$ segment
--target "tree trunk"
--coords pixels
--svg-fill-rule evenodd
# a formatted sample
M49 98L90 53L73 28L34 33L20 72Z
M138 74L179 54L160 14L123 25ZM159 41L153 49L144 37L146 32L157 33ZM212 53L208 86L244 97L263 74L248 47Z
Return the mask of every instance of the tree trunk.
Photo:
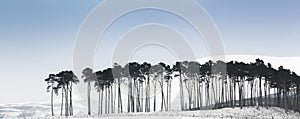
M63 101L64 97L64 89L62 89L62 96L61 109L61 114L59 115L63 116L63 105L64 99Z
M162 97L161 102L162 100L161 105L161 110L162 112L165 105L166 107L165 103L164 90L163 92L164 86L163 81L162 79L160 83L161 87L161 95ZM166 108L165 107L165 109L166 109Z
M73 114L73 108L72 95L72 84L71 84L69 92L70 94L69 93L70 97L69 100L70 98L70 102L69 109L71 117Z
M296 100L297 110L298 112L300 108L299 105L299 91L300 85L298 83L297 87L296 96Z
M182 75L181 71L179 74L180 80L180 95L181 107L181 111L185 110L184 109L184 100L183 87Z
M53 103L53 94L54 90L53 92L54 88L53 90L54 86L53 82L52 81L51 88L52 88L51 93L51 112L52 116L54 116Z
M166 109L164 110L168 111L169 109L169 82L167 82L167 95L166 100L167 104L166 105Z
M230 97L231 107L233 107L233 95L232 82L231 83L232 79L230 79L229 82L229 88L230 92L229 90L230 95L229 93Z
M207 82L206 89L207 100L206 101L207 105L206 103L207 108L210 104L210 100L209 89L209 82Z
M135 81L136 95L136 108L137 112L140 112L140 91L139 86L140 88L139 83L139 81ZM137 79L136 78L136 80L137 80Z
M108 97L108 91L106 85L104 89L105 89L105 114L109 113L108 112L107 108L108 106L108 101L107 103Z
M251 86L250 92L251 102L250 100L250 105L253 106L253 83L252 80L250 86L251 84L250 88Z
M219 98L220 96L219 103L219 107L217 108L222 108L224 103L224 91L223 93L224 89L223 91L224 85L224 79L220 78L219 80L220 80L218 84L219 84Z
M211 83L211 87L212 91L211 89L212 95L213 96L215 96L213 98L211 97L212 102L211 100L211 106L209 107L214 108L213 105L214 107L213 103L214 104L217 102L216 97L216 93L214 84L216 83L212 81L214 81L215 80L211 80L212 82Z
M263 103L262 102L262 85L261 87L262 83L262 77L259 77L259 104L261 107Z
M110 87L111 99L111 103L110 101L111 107L111 113L114 113L114 97L113 93L114 95L113 88L113 83Z
M168 109L170 112L171 108L171 94L172 88L171 90L172 83L170 81L169 88L169 104L168 105L169 109Z
M130 91L131 87L131 82L129 77L128 79L128 90L127 103L127 111L130 112L131 110L131 99L130 101L131 95L131 89Z
M285 111L289 110L287 108L287 96L286 91L287 93L286 88L286 83L284 81L283 85L284 84L283 97L284 107Z
M113 113L115 113L115 108L116 96L117 92L116 94L117 90L117 85L118 84L114 83L114 87L113 91L114 89L113 98L114 96L113 105Z
M265 99L264 103L266 108L268 109L267 100L268 99L267 96L267 81L265 79L264 90L264 99Z
M108 104L108 108L107 111L108 109L108 114L112 113L111 112L110 108L111 110L111 89L110 91L111 87L112 86L108 86L108 101L107 99Z
M101 94L100 93L101 91L99 89L98 96L98 115L100 115L101 111L100 113L101 103Z
M191 97L192 99L191 95L191 91L190 86L191 88L190 83L189 81L191 80L186 80L185 82L185 86L187 90L188 94L188 108L190 111L192 107L191 106L191 99L192 101Z
M144 110L143 111L144 107L144 89L143 91L144 87L143 83L144 83L143 81L141 84L140 92L141 90L141 96L140 100L141 98L140 107L140 111L143 112Z
M88 115L91 115L91 111L90 102L90 96L91 86L89 81L87 85L89 85L86 87L88 87L87 91L88 103Z
M101 101L100 114L103 114L103 110L102 112L103 108L103 98L104 88L102 88L101 91Z
M135 104L134 100L136 100L134 98L135 92L134 88L135 89L134 83L133 85L132 80L131 78L131 85L132 83L131 88L131 112L135 112Z
M156 79L154 82L154 100L153 104L154 106L153 110L155 113L156 109Z
M234 89L233 94L233 99L234 97L233 102L233 108L235 108L235 104L236 96L236 84L235 79L233 83L234 83L233 91Z
M65 115L66 117L69 116L68 103L68 85L65 89Z
M149 93L150 89L149 84L150 86L149 81L149 75L147 76L146 85L146 95L145 108L145 112L149 112L150 111L149 106L150 100L149 95L150 91Z
M277 88L277 103L278 107L281 107L281 103L280 105L281 99L281 89Z
M120 112L123 113L122 107L122 103L121 92L121 88L120 90L121 83L119 78L118 85L118 98L119 96L118 101L118 108L121 108L119 109L118 110L120 114Z
M241 85L242 82L240 82L238 83L239 89L239 105L241 109L243 108L242 103L242 85L241 87L242 83Z

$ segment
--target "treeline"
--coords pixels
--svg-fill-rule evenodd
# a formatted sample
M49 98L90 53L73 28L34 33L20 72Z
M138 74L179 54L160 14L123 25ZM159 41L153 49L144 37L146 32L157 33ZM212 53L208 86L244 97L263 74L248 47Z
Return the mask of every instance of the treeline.
M92 89L96 89L98 93L98 114L120 113L127 112L142 112L165 111L170 111L172 106L171 99L171 89L173 80L179 80L180 94L180 102L181 110L189 110L212 109L228 107L238 107L242 108L246 106L267 107L274 106L300 111L299 99L300 83L300 78L296 73L284 68L281 66L277 69L273 68L270 63L265 64L262 60L256 58L256 62L248 63L233 61L229 62L217 61L209 61L203 64L193 61L189 61L177 62L173 65L168 65L164 63L160 63L153 65L147 62L140 64L136 62L131 62L122 67L118 64L114 64L112 68L108 68L101 71L97 71L87 68L82 71L82 77L87 84L88 114L91 115L91 105L90 98ZM46 80L49 85L47 89L52 91L51 96L53 95L53 90L57 95L60 90L62 93L62 103L61 110L63 110L63 103L65 100L65 116L72 115L72 84L76 84L78 81L77 77L69 70L70 75L66 76L60 73L55 75L51 74ZM156 94L160 94L160 110L157 110L157 99ZM126 92L127 96L122 98L122 93ZM128 89L120 91L122 86ZM153 97L150 93L154 93ZM126 108L124 104L127 104Z

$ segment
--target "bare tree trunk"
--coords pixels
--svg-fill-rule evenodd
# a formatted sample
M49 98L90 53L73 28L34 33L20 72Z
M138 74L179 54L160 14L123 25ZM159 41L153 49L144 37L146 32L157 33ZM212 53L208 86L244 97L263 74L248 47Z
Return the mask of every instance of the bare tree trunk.
M262 85L261 87L262 83L262 77L259 77L259 105L262 106Z
M209 82L207 82L206 89L207 100L206 101L207 105L206 103L207 108L210 104L210 100L209 89Z
M155 113L156 109L156 78L154 81L154 100L153 104L154 106L153 110Z
M141 92L141 96L140 100L141 98L140 107L140 111L143 112L144 104L143 106L144 102L143 104L144 100L144 92L143 94L144 90L143 91L144 87L143 82L141 84L141 89L140 87Z
M296 93L296 100L297 110L298 112L300 108L299 105L299 91L300 85L298 83Z
M170 81L169 88L169 104L168 105L169 109L168 109L170 112L171 108L171 94L172 88L171 90L172 83Z
M239 105L241 109L243 108L242 105L242 88L241 84L242 86L241 82L238 83L239 91Z
M51 91L51 112L52 116L54 116L53 103L53 94L54 90L53 92L54 88L53 90L54 86L53 82L52 81L51 88L52 88Z
M73 113L73 108L72 95L72 84L71 84L69 92L70 94L69 93L70 97L70 103L69 108L70 114L72 117Z
M108 97L108 91L106 85L104 89L105 89L105 114L109 113L108 112L107 108L108 106L108 101L107 103Z
M135 85L133 83L135 82L132 83L130 84L132 84L131 87L131 112L135 112L135 101L134 103L135 98L134 100L135 91L134 88L135 90ZM130 81L132 82L132 80Z
M259 93L260 89L259 91L259 86L256 82L255 86L254 91L255 89L255 98L256 96L255 100L255 104L257 109L259 109Z
M197 89L197 86L198 88L196 78L192 81L194 81L193 86L194 84L194 90L193 88L194 92L194 106L193 104L194 108L197 108L198 103L197 105L198 102L197 99L198 98L197 93L198 90Z
M120 108L119 114L120 112L123 113L122 106L122 100L121 96L122 98L121 92L121 88L120 90L121 83L119 78L118 85L118 95L119 93L118 98L119 96L118 101L118 108Z
M250 96L251 98L250 105L253 106L253 82L251 80L250 85L250 89L251 87L250 92Z
M111 113L114 113L114 101L113 88L113 83L110 87L111 101L110 100L111 108Z
M87 85L88 85L87 93L88 99L88 115L91 115L91 111L90 102L90 96L91 86L89 81Z
M64 96L64 89L62 89L62 96L61 109L61 114L59 115L63 116L63 108Z
M69 112L68 107L68 85L65 89L65 115L66 117L69 116L69 113L68 110Z
M235 103L236 97L236 83L234 79L233 83L234 83L233 91L234 89L233 94L233 99L234 97L233 102L233 108L235 108L235 105L236 101Z
M197 96L196 100L197 104L196 102L196 108L199 109L200 109L200 97L201 99L200 94L200 84L199 79L195 79L197 80L196 83L196 98Z
M222 81L218 81L220 82L219 85L219 93L220 97L219 95L220 99L219 104L220 102L219 108L222 108L224 103L224 92L223 94L224 89L223 91L224 86L222 85L224 85L224 81L223 80L225 80L221 78L220 80Z
M277 103L278 107L281 107L281 94L282 90L281 92L282 89L277 88Z
M269 83L268 90L268 94L269 92L268 98L269 102L268 100L269 104L269 108L270 107L272 106L271 97L271 87Z
M185 110L184 109L184 100L183 87L182 75L180 71L179 78L180 76L180 95L181 107L181 111Z
M166 100L167 104L166 105L166 111L169 111L169 82L167 82L167 95Z
M116 96L117 92L116 94L117 90L116 92L117 86L116 85L118 84L114 83L114 87L113 91L114 89L113 98L114 98L113 103L113 113L115 113L115 107L116 105L115 104L116 100Z
M150 92L149 93L150 89L150 88L149 84L150 86L149 81L150 83L149 79L149 75L147 76L146 85L146 95L145 108L145 112L150 112L149 106L150 104L149 94Z
M265 99L264 103L266 108L268 109L267 98L268 100L267 95L267 81L265 79L264 88L264 101Z
M140 93L139 88L139 83L140 82L136 81L137 79L134 81L134 82L136 93L136 108L137 112L140 112L139 108L140 110L140 95L139 91Z
M284 107L285 111L289 110L287 108L287 96L286 91L287 93L286 88L286 83L284 81L284 85L283 96Z
M112 100L111 93L111 86L112 85L108 86L108 101L107 99L108 105L108 114L111 114L111 98Z
M211 90L212 88L211 93L212 91L212 96L214 96L214 98L211 98L212 102L211 100L211 104L215 103L214 104L217 102L216 96L215 85L214 87L215 82L212 82L215 80L210 80L212 81L211 86ZM210 105L212 106L214 105ZM212 108L213 108L214 107L212 107Z
M101 105L101 94L100 93L101 91L99 89L98 96L98 115L102 114L101 113L100 111Z
M232 86L232 81L231 83L232 79L228 80L231 81L229 83L230 87L229 85L230 91L229 90L230 95L231 107L233 107L233 91L234 93Z
M104 89L105 88L101 89L101 101L100 114L103 114L103 97Z
M131 112L131 81L130 80L132 79L128 78L128 98L127 102L128 100L127 105L127 111L130 112Z
M191 96L190 83L189 81L191 80L187 80L186 82L185 80L185 84L188 94L188 107L190 111L192 109L191 104L192 98L191 100L192 97Z
M203 99L201 91L203 88L201 88L201 83L203 82L198 82L200 83L199 86L198 93L199 91L199 110L202 106L202 97Z
M161 102L162 100L161 105L161 111L163 111L164 106L166 110L165 96L164 98L164 90L163 92L164 86L163 81L162 79L160 83L161 87L161 94L162 98Z

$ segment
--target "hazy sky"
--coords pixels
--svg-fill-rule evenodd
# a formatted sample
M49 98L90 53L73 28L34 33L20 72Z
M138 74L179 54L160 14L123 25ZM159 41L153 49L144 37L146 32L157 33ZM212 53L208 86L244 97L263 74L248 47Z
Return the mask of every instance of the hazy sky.
M72 62L73 46L75 42L76 35L84 19L92 9L102 2L99 0L28 0L24 1L16 0L0 0L0 53L1 57L0 68L0 104L7 103L46 101L49 99L45 89L46 85L43 80L51 72L56 73L64 69L72 69ZM300 0L200 0L196 0L208 13L214 21L218 28L222 37L226 54L246 54L257 55L280 56L300 56L300 34ZM190 42L195 50L199 51L197 57L203 57L208 55L203 43L201 40L196 41L197 37L193 35L194 31L181 20L169 14L153 10L146 10L130 14L121 19L114 24L103 37L103 42L99 43L95 59L104 60L104 63L96 63L98 68L106 67L105 59L110 53L113 45L117 42L116 37L137 24L151 22L158 22L170 25L187 35L190 34ZM157 57L154 53L148 52L152 49L161 50L153 46L144 49L136 53L136 59L142 59L144 53L149 53L150 56ZM166 52L167 57L167 51L162 51L162 53Z

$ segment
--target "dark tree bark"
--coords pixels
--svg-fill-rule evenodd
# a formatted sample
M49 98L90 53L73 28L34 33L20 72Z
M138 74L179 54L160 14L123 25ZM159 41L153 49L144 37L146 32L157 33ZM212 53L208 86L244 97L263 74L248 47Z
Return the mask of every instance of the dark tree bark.
M73 114L73 108L72 95L72 83L69 90L69 92L70 98L69 96L70 102L69 109L71 117Z
M64 96L64 89L62 89L62 96L61 109L61 114L59 115L63 116L63 108Z
M89 81L88 83L87 86L88 84L87 89L88 103L88 115L91 115L91 109L90 102L90 98L91 86Z
M52 87L51 92L51 112L52 116L54 116L53 103L53 96L54 88L53 90L54 86L54 83L52 81L51 85L51 89Z
M69 108L68 103L68 84L65 89L65 115L66 117L69 116L69 111L68 106Z

